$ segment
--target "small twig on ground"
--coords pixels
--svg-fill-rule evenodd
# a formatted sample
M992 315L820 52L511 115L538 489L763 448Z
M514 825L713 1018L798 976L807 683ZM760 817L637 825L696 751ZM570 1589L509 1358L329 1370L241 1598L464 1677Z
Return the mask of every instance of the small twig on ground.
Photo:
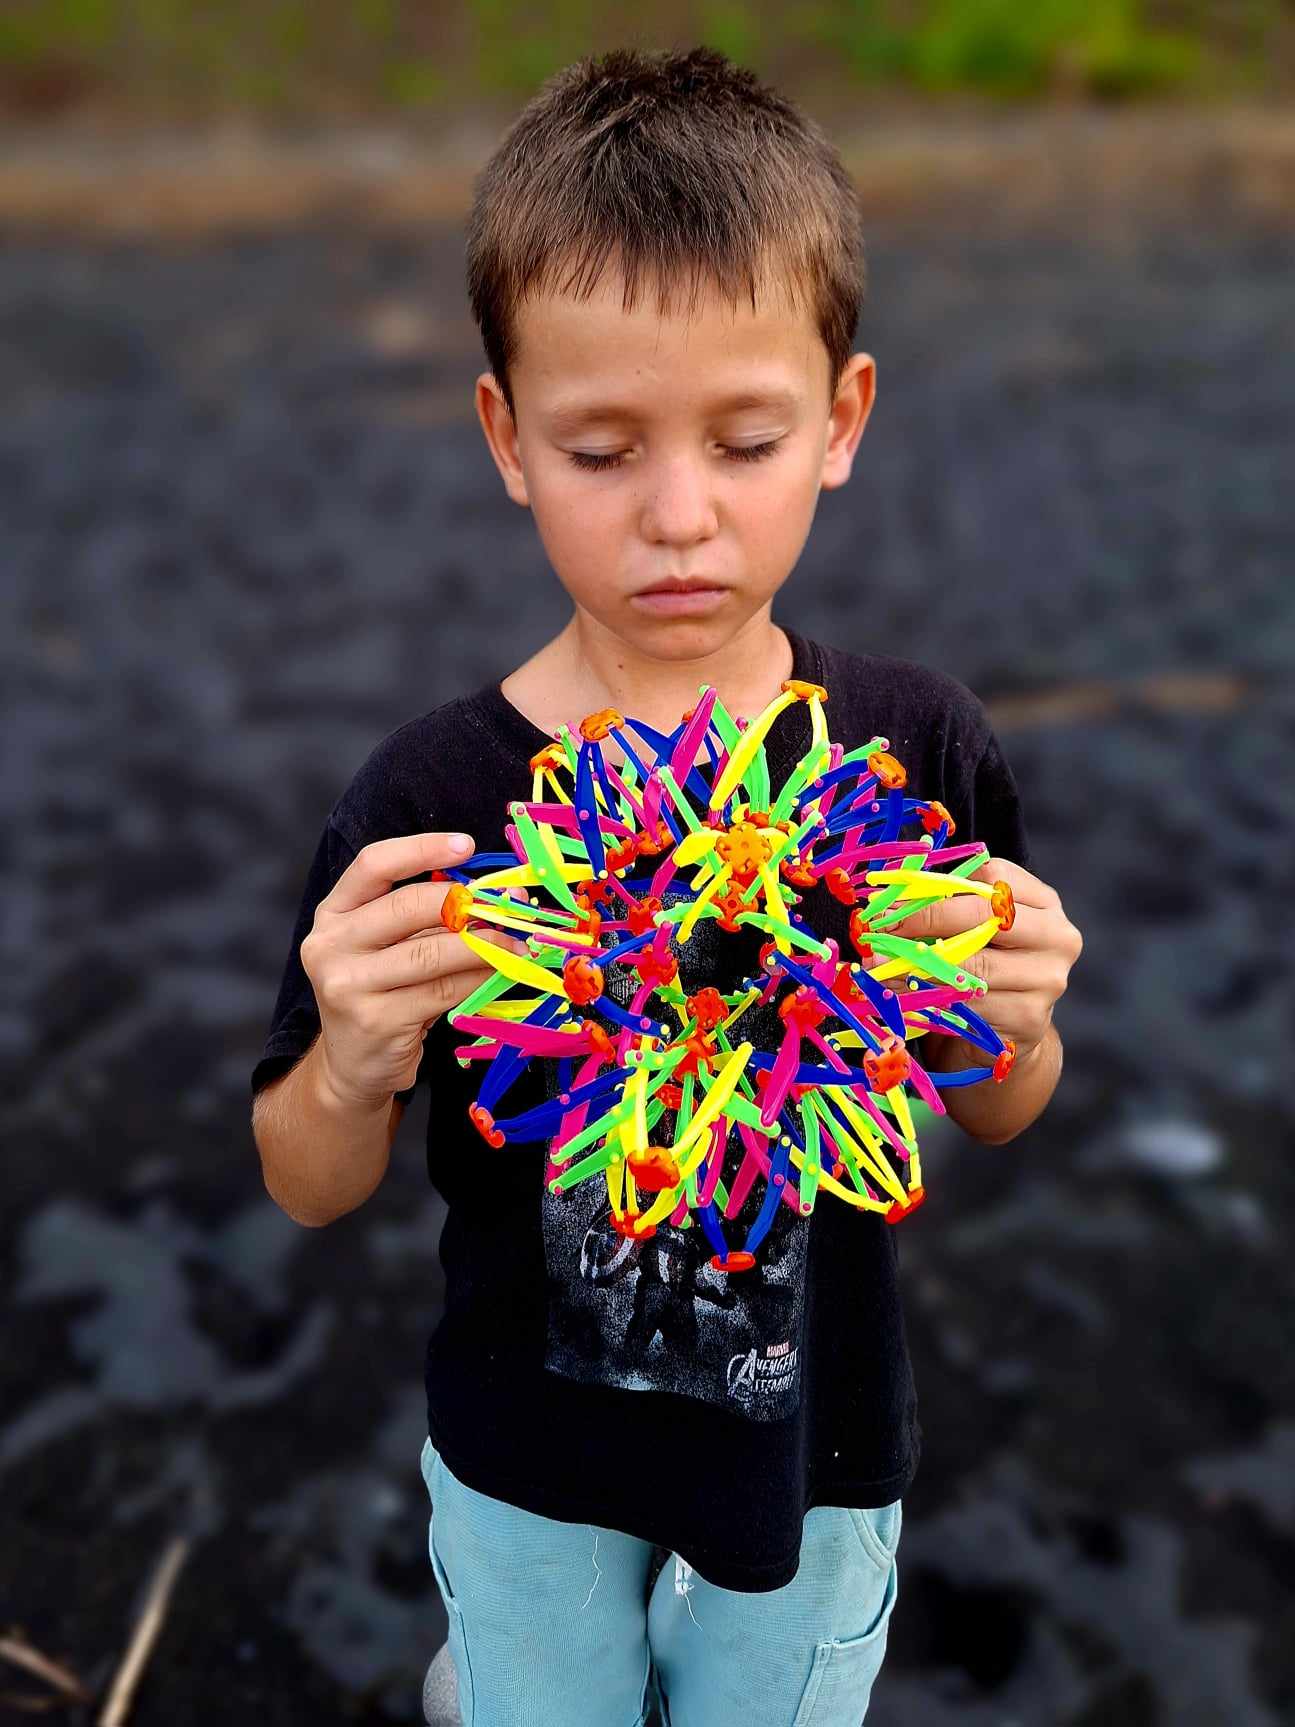
M33 1647L19 1631L12 1629L8 1634L0 1637L0 1658L44 1680L53 1687L75 1701L84 1702L89 1700L89 1694L79 1678L66 1666L49 1658Z
M115 1677L107 1702L98 1719L98 1727L122 1727L128 1716L135 1691L160 1632L179 1571L187 1556L189 1544L184 1537L175 1537L168 1545L153 1577L143 1609L135 1627L125 1655Z
M1254 681L1239 673L1186 672L1151 675L1132 680L1107 679L1064 684L1032 692L989 699L985 704L998 731L1007 732L1113 717L1129 707L1143 706L1168 713L1223 712L1234 710L1252 691Z

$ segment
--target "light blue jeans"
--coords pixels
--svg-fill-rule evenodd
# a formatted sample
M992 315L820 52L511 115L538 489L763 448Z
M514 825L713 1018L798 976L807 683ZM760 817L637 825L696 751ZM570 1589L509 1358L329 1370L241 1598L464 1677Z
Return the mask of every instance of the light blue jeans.
M898 1594L896 1555L902 1520L900 1500L878 1510L815 1506L805 1516L799 1570L789 1585L764 1593L733 1592L711 1585L671 1554L648 1596L652 1544L610 1529L549 1519L479 1493L454 1477L429 1439L424 1446L421 1466L432 1504L429 1534L431 1563L448 1615L448 1647L456 1673L464 1727L644 1727L655 1698L669 1727L860 1727L884 1652L890 1616Z

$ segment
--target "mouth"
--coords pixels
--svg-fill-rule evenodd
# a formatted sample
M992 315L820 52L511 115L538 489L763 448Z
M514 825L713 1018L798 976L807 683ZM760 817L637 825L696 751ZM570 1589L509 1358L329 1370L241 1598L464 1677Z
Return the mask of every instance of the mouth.
M717 584L705 578L666 578L638 592L644 594L669 593L689 593L707 591L723 591Z
M631 596L631 602L641 610L669 615L698 613L708 611L721 604L728 592L725 588L708 584L703 580L688 582L670 581L656 584Z

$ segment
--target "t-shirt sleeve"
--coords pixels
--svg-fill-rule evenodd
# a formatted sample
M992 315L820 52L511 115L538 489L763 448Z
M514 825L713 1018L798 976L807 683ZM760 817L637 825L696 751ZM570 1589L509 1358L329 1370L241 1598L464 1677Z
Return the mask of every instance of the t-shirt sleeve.
M356 850L329 818L309 866L265 1046L250 1078L253 1098L263 1086L292 1068L311 1046L320 1031L321 1022L313 988L300 960L301 943L313 926L316 909L356 856ZM394 1093L396 1098L406 1105L415 1093L413 1087Z
M992 857L1002 857L1027 869L1032 869L1030 847L1016 781L996 734L979 708L982 724L979 730L980 745L968 753L972 764L949 790L948 806L958 826L954 845L976 840L984 843Z

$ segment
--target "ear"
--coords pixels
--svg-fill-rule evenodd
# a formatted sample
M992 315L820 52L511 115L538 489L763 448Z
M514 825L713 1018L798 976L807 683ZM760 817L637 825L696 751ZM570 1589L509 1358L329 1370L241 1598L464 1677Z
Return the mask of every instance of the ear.
M529 507L529 498L519 451L517 428L500 387L492 372L486 372L477 377L475 389L475 405L490 452L501 474L509 497L520 505Z
M830 412L828 441L824 454L820 483L821 488L831 489L844 485L850 476L854 454L867 422L875 399L876 377L875 361L867 353L857 353L851 356L844 371Z

